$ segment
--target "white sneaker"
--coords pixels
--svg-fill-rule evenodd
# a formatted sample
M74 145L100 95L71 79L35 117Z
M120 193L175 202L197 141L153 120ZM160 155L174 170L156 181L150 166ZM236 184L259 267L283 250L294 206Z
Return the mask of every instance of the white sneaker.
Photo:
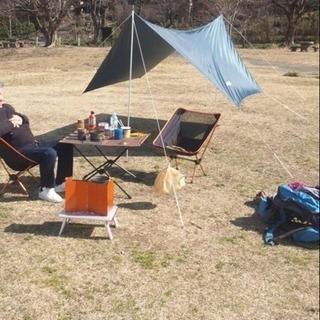
M40 188L39 193L39 198L46 201L50 202L59 203L57 202L61 202L64 200L55 192L54 188L50 188L42 187L44 188Z
M61 193L59 192L65 192L65 182L61 183L63 184L58 185L54 188L55 192Z

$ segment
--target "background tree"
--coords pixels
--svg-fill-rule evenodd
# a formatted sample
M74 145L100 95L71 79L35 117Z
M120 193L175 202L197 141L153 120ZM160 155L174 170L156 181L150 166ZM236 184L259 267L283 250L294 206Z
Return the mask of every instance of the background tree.
M0 25L5 32L8 38L12 37L12 22L16 22L16 19L15 12L13 4L11 0L2 0L0 3Z
M222 14L230 31L232 38L238 43L247 43L263 44L278 43L290 45L294 42L294 38L297 34L304 39L318 41L319 27L319 0L188 0L135 0L134 7L136 13L149 21L168 28L187 29L202 26ZM24 37L35 31L44 35L46 46L54 45L58 31L64 30L63 36L70 44L75 43L74 39L82 39L87 43L98 44L102 36L102 40L106 39L112 28L117 31L112 37L116 37L123 23L129 16L132 8L131 0L0 0L0 39L11 37ZM13 28L11 34L11 23Z
M83 0L85 1L80 1L79 5L81 9L80 14L84 13L85 14L90 14L93 27L93 43L97 44L101 33L101 29L105 24L106 17L106 13L108 9L108 7L111 2L112 1L102 0ZM77 5L76 12L78 12L78 7Z
M63 21L68 14L71 6L74 4L75 0L13 0L12 2L15 6L15 10L23 13L28 16L30 20L34 25L36 30L42 33L45 39L45 46L47 47L55 45L55 41L57 37L57 31Z
M189 15L189 11L190 5L189 0L178 0L174 1L166 0L153 0L149 2L152 4L154 13L149 13L149 20L160 25L167 28L179 28L183 29L190 26Z
M213 2L209 0L204 0L200 2L207 6L198 15L198 20L206 13L202 12L205 10L210 21L212 17L216 17L222 14L229 26L233 26L237 28L237 30L243 34L245 34L250 25L253 20L259 18L261 12L261 8L265 9L265 0L232 0L228 1L222 0L216 0ZM229 28L230 35L233 29Z
M149 4L153 1L151 0L137 0L129 2L131 1L129 0L123 0L126 2L130 5L130 3L134 3L135 9L135 13L138 15L140 15L142 10L144 6Z
M272 0L272 3L283 12L287 19L287 27L285 35L285 42L288 47L294 44L295 36L296 31L298 24L303 16L309 12L313 12L319 10L319 2L312 0Z

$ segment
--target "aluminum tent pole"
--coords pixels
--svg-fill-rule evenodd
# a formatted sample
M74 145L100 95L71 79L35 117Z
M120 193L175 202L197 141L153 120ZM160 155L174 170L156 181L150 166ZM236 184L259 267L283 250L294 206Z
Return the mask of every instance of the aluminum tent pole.
M133 59L133 39L135 27L134 20L134 5L132 5L132 15L131 13L132 18L131 31L131 35L130 54L130 58L129 77L129 83L128 102L128 111L127 122L127 126L130 126L131 107L131 101L132 77ZM126 152L126 158L128 158L129 154L128 149Z
M132 77L133 59L133 43L134 29L135 31L134 24L134 4L132 7L132 18L131 35L131 39L130 54L130 58L129 77L129 85L128 104L128 111L127 126L130 126L130 120L131 112L130 114L131 104L131 95L132 81Z

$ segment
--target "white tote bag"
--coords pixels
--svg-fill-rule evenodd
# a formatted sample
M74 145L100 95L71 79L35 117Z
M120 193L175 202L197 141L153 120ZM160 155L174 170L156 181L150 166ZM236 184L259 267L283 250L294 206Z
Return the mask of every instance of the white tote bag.
M169 167L168 167L164 169L156 176L155 182L153 186L153 190L158 193L168 194L173 193L173 190L179 190L185 186L185 177L177 170L173 168Z

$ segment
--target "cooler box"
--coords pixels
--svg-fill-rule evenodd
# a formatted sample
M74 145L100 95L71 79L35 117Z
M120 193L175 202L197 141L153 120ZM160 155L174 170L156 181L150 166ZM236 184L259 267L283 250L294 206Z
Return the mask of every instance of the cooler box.
M65 213L70 214L76 214L83 213L95 215L107 216L109 211L113 208L114 195L114 184L112 180L108 180L104 182L100 182L80 180L72 180L72 178L66 178L65 199Z

